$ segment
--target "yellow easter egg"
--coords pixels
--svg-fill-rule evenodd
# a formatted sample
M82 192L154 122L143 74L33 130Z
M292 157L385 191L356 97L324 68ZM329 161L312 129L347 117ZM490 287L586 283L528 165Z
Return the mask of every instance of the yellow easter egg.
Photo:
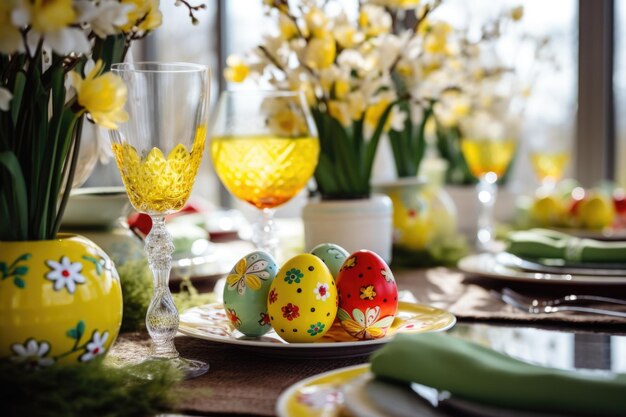
M540 197L534 200L530 210L531 217L535 224L542 226L558 226L562 224L566 212L566 208L560 199L552 195Z
M582 202L578 214L578 220L581 226L588 229L601 229L611 225L615 216L615 212L612 200L604 196L597 194Z
M303 343L315 341L323 336L330 328L336 316L338 299L334 280L327 266L318 258L311 254L300 254L287 261L279 271L272 283L268 296L268 311L272 327L281 338L290 343Z

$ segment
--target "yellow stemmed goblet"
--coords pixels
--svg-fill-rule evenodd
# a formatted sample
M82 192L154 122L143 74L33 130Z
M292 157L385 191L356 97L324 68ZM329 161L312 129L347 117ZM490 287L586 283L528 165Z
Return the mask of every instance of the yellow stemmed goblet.
M563 129L560 125L549 125L544 123L531 137L530 142L530 160L534 171L540 183L540 187L537 191L542 195L550 195L555 189L557 184L563 177L570 159L571 149L571 143L570 136Z
M478 216L476 242L479 250L488 251L493 251L498 249L495 243L495 230L493 216L493 211L497 195L497 182L506 172L514 156L517 146L517 119L507 120L503 118L499 119L491 115L486 114L464 125L463 136L461 140L461 150L470 171L478 180L476 188L479 205L479 212Z
M273 218L275 208L291 199L303 189L315 170L318 161L319 145L315 127L302 93L286 91L226 91L221 95L212 125L211 153L214 166L221 181L231 194L261 210L261 219L254 224L252 240L257 248L274 255L278 245Z
M184 206L190 195L200 163L206 139L210 81L209 68L200 65L177 63L124 63L112 65L112 71L124 79L128 92L128 97L125 109L129 115L128 121L119 125L119 129L110 131L113 152L130 201L137 211L151 215L153 226L145 241L145 248L150 267L154 276L154 292L146 317L146 327L152 339L151 357L170 360L189 378L204 374L208 369L208 364L199 361L180 358L173 341L178 329L179 316L168 286L171 264L171 255L174 250L172 239L165 226L165 216L178 211Z

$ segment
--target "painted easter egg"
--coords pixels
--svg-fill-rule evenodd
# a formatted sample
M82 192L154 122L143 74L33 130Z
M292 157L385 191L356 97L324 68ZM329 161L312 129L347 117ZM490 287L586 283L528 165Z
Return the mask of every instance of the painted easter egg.
M343 263L350 254L345 249L338 245L331 243L323 243L312 249L310 253L318 257L326 264L335 280Z
M339 299L338 319L343 327L349 334L358 339L375 339L384 337L389 327L393 321L398 308L398 296L396 283L391 271L383 259L373 252L366 250L360 250L350 255L342 265L336 281Z
M283 265L272 283L267 301L271 324L277 334L287 342L311 342L322 337L330 328L335 318L337 311L337 292L334 280L327 266L318 258L311 254L301 254L292 258Z
M271 329L267 307L267 299L269 290L278 269L276 262L270 254L262 251L255 251L240 259L228 275L223 294L225 311L232 325L246 336L261 336Z

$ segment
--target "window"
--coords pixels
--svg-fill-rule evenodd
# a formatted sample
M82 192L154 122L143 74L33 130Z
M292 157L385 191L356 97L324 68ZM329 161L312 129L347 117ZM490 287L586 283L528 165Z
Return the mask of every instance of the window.
M517 0L505 0L496 2L489 0L446 0L438 12L439 17L447 19L457 25L468 25L476 30L481 23L505 9L518 5L524 5L524 17L517 32L526 32L537 37L550 36L550 48L558 65L543 72L533 80L531 74L537 69L527 48L521 48L512 37L499 46L498 53L532 82L532 93L525 110L526 119L511 185L515 191L522 192L537 184L529 168L529 152L535 144L560 143L565 149L580 153L570 159L567 175L581 178L589 186L601 176L609 177L613 176L626 186L626 119L617 116L614 139L612 135L611 118L603 118L601 114L589 115L587 111L576 113L581 98L580 108L596 105L588 97L588 91L598 95L607 93L597 91L593 80L612 63L612 46L597 32L615 29L615 69L611 86L614 90L616 115L622 114L626 109L626 8L626 3L612 0ZM268 19L265 15L261 0L228 0L204 1L208 9L199 13L200 24L196 26L188 24L187 10L168 1L161 2L164 19L163 26L144 41L136 45L135 59L191 61L208 64L213 70L213 102L218 97L218 86L223 88L222 70L226 56L232 53L241 53L253 47L268 29ZM198 184L193 192L225 205L224 191L211 173L209 158L205 158ZM615 172L598 173L599 165L611 163L615 147ZM610 51L596 61L588 62L589 53L599 49ZM346 7L356 6L359 0L342 0ZM578 37L579 29L586 31L579 46ZM595 172L591 173L586 165L594 165ZM599 125L609 133L598 132ZM606 25L614 19L616 25Z

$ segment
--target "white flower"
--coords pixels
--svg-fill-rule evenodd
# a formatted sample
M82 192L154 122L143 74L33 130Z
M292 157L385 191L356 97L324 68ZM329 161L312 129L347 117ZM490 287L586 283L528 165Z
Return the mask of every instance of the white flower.
M93 32L100 38L104 38L108 35L116 34L120 32L119 28L127 23L128 19L128 13L136 7L135 5L126 3L121 3L117 0L102 0L96 4L90 0L79 0L74 3L79 16L78 21L89 24Z
M84 362L89 361L96 357L105 353L105 344L107 340L109 335L108 331L106 331L101 334L97 330L93 332L91 341L87 343L85 352L80 357L80 361Z
M58 53L65 55L72 53L83 54L90 52L91 47L86 35L82 30L74 28L66 28L64 29L44 34L45 42L50 45L51 48Z
M318 282L315 289L313 291L316 296L317 301L318 300L325 301L329 296L329 289L327 284L320 283Z
M31 338L23 345L15 343L10 347L15 354L11 359L15 362L24 364L31 368L37 368L51 365L55 362L53 358L46 357L50 349L49 343L45 342L38 342L34 339Z
M402 53L409 43L410 32L406 32L399 36L389 34L381 36L377 43L378 43L376 51L378 52L378 69L384 71L388 71Z
M4 111L8 111L10 107L10 103L12 99L12 94L8 89L0 87L0 110Z
M70 262L69 257L63 256L60 262L49 260L45 262L52 270L46 276L46 278L54 282L54 291L60 291L65 287L70 294L74 294L76 288L76 284L82 284L86 281L84 276L80 274L83 266L80 262Z
M31 26L27 41L32 52L34 51L38 42L43 38L46 44L50 46L54 51L61 55L67 55L73 52L77 54L86 54L92 49L86 33L81 29L72 26L76 21L76 14L73 8L73 3L63 0L48 0L50 1L33 3L23 2L11 13L12 22L15 26L22 27Z
M363 6L360 11L358 21L359 25L366 35L374 37L390 31L392 26L392 17L387 13L383 7L368 4Z
M401 110L396 106L394 106L391 111L391 113L389 117L390 121L390 127L392 130L400 132L404 130L407 117L407 113Z

